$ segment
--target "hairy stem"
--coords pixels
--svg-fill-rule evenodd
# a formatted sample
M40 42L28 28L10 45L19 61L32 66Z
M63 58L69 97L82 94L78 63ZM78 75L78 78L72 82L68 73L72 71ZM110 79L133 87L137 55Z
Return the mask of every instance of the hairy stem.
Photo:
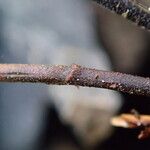
M93 0L102 6L120 15L129 20L130 20L139 26L140 26L148 30L150 30L150 4L149 0L146 1L142 0Z

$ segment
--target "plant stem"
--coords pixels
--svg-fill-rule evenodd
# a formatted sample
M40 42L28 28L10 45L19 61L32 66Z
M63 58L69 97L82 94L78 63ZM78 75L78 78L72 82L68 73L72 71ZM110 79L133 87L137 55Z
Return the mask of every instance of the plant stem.
M121 115L114 117L111 119L111 123L113 126L127 128L140 128L141 130L139 134L138 135L138 139L142 139L149 138L150 136L150 115L141 115L138 117L133 114L121 114Z
M141 6L142 2L142 0L140 4L139 2L140 0L136 1L138 0L92 0L94 1L101 5L102 6L120 15L129 20L130 20L139 26L140 26L148 30L150 30L150 9L149 5L150 5L148 0L147 1L147 5L148 6L143 6L146 5L145 3L142 5ZM146 2L145 0L144 3L145 2Z
M150 78L147 78L130 75L116 72L103 71L94 69L87 68L74 64L70 66L56 65L52 66L48 65L44 65L22 64L0 64L0 82L33 82L31 83L39 82L48 84L65 85L86 86L90 87L105 88L119 91L131 94L140 95L150 96Z

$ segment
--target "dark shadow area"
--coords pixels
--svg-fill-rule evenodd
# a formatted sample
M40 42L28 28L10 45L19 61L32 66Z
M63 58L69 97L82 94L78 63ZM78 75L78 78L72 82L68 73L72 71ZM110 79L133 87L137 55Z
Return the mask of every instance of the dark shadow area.
M45 126L42 134L39 139L39 150L44 150L48 149L49 146L51 150L56 144L59 148L59 145L62 146L62 149L70 147L71 148L81 149L81 147L78 140L74 135L71 127L63 124L59 118L58 114L54 106L50 106L52 107L47 107L46 111L46 115L47 114L45 119L47 122L46 121Z

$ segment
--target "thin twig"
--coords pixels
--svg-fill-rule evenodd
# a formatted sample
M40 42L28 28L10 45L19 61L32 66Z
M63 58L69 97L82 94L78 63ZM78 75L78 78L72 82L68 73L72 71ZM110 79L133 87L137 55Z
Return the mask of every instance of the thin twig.
M140 115L140 118L139 118L132 114L122 114L122 115L115 117L114 116L111 120L111 123L113 126L127 128L141 128L141 130L138 136L138 139L144 139L150 137L150 115Z
M139 128L137 127L141 126L141 124L144 126L149 126L150 124L150 115L140 115L140 119L138 118L133 114L122 114L119 116L114 117L111 119L111 123L113 126L127 128Z
M120 15L129 20L130 20L135 23L139 26L143 27L148 30L150 30L150 4L149 0L92 0L95 1L102 6Z
M93 69L82 67L78 65L74 64L70 66L56 65L52 66L46 65L39 65L19 64L0 64L0 82L39 82L48 84L65 85L86 86L90 87L105 88L119 91L131 94L150 96L150 78L147 78L130 75L116 72L112 72L104 71Z

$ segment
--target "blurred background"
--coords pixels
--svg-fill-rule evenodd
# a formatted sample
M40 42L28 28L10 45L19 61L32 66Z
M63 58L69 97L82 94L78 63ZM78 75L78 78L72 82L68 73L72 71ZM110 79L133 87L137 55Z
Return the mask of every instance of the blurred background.
M149 53L150 41L150 37L149 32L142 29L121 17L110 12L93 2L89 0L0 0L0 63L23 63L46 64L61 64L70 65L75 63L89 67L105 70L110 70L148 77L150 76L149 61L150 51ZM120 150L135 149L139 150L144 149L148 150L150 146L150 139L139 141L137 138L139 131L138 129L132 130L111 127L109 120L113 116L122 113L129 113L131 109L135 109L142 114L150 114L150 105L149 98L130 95L103 89L85 88L79 88L68 86L51 86L39 84L18 84L0 83L0 150L86 150L109 150L113 149Z

